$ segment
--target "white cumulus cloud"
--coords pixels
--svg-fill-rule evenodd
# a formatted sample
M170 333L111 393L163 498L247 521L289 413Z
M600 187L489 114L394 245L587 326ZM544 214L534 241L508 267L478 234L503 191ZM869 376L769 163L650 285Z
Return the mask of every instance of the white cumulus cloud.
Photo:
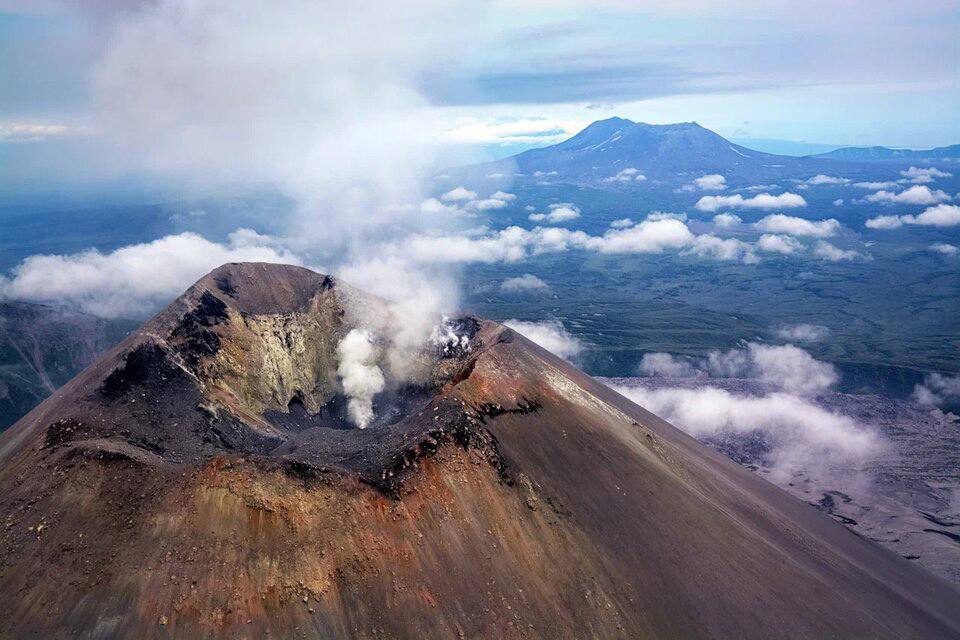
M763 234L759 239L757 243L758 248L764 251L790 255L802 251L803 245L793 238L787 235L771 234Z
M765 217L756 223L755 227L761 231L799 236L805 236L821 238L833 236L840 230L841 226L837 220L832 218L819 221L812 221L797 217L780 214L773 214Z
M817 242L814 248L814 255L819 258L832 262L851 261L865 257L860 253L853 250L844 250L826 241L821 240Z
M557 224L579 218L581 214L580 210L577 206L570 203L556 203L549 205L550 212L546 213L533 213L528 216L531 221L540 222L545 222L551 224Z
M693 180L696 187L703 191L709 191L724 190L727 188L726 179L723 175L717 174L708 174Z
M931 190L929 187L921 185L914 185L907 189L898 193L882 190L870 195L866 196L866 201L887 204L905 204L928 205L946 201L950 199L950 196L941 190Z
M225 263L245 261L302 264L300 257L281 248L274 239L243 228L231 234L225 244L212 242L194 233L185 233L167 236L151 242L127 246L108 253L93 250L67 255L33 255L16 267L4 287L8 296L26 300L67 303L93 314L104 317L143 317L170 301L211 270Z
M933 182L935 178L952 177L951 173L942 171L934 167L919 168L912 166L906 170L900 171L900 175L911 182L916 183L926 183Z
M883 215L875 217L866 221L865 226L872 229L883 230L895 229L905 225L912 225L946 227L960 225L960 206L956 205L939 204L928 208L918 215L903 215L899 216Z
M729 213L722 213L713 216L712 221L714 225L719 228L728 228L739 224L743 221L740 217Z
M719 211L725 208L744 209L770 209L803 207L808 205L802 196L789 192L774 196L768 193L762 193L750 198L744 198L739 194L728 196L704 196L694 205L698 210L711 213Z
M517 293L540 292L549 290L549 285L538 277L532 274L524 274L521 276L509 278L501 283L500 290L506 293Z

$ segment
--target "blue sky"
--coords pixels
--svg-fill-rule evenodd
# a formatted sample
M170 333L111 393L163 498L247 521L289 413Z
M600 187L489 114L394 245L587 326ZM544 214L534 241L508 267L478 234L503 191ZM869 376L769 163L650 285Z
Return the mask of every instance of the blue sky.
M0 0L0 143L21 147L0 156L42 167L43 145L61 144L88 155L99 155L99 140L130 124L130 110L118 114L111 103L126 95L110 73L117 68L118 51L134 53L120 65L128 70L150 57L179 59L182 67L197 63L189 34L160 34L153 50L131 48L122 36L134 32L150 43L153 29L195 30L194 37L216 32L218 47L255 51L260 45L282 53L278 70L303 51L305 64L353 66L352 57L361 59L353 73L403 77L395 84L406 108L413 94L419 108L417 130L464 157L494 155L564 138L593 120L615 115L653 123L696 121L731 138L772 138L842 145L935 146L960 142L960 4L956 1L787 1L569 2L542 0L475 3L412 2L402 15L391 15L389 5L368 4L350 13L338 6L289 0L280 3L292 16L277 18L277 30L260 33L238 30L222 40L222 13L242 10L244 3L197 0L66 2ZM336 34L318 28L316 40L330 39L329 52L343 45L345 54L315 58L310 21L320 24L326 12L352 36L340 44ZM174 99L185 83L183 67L172 71L165 60L155 92ZM144 112L164 112L142 78L135 79ZM272 57L263 64L228 70L239 75L269 73ZM343 80L338 73L307 77L310 86ZM136 127L150 127L157 121L141 118ZM178 74L176 81L162 85L166 73ZM217 68L204 70L205 87Z

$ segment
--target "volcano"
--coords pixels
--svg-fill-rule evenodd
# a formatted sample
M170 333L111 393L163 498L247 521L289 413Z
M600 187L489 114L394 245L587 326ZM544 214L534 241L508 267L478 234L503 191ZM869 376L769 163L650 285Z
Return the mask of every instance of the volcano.
M954 587L859 536L696 441L503 325L470 316L437 320L442 330L412 356L417 375L393 376L389 365L366 429L355 428L342 380L341 343L355 329L382 335L404 328L389 304L332 278L296 266L234 263L218 268L0 436L0 637L7 638L348 638L788 638L953 638L960 634L960 594Z
M593 122L571 138L553 145L528 150L505 159L477 165L463 177L456 169L445 171L461 179L499 174L510 175L536 181L543 179L594 183L616 175L620 171L630 167L646 176L669 180L680 174L722 173L726 176L745 180L779 176L813 169L817 161L756 151L737 144L694 122L654 125L615 117Z

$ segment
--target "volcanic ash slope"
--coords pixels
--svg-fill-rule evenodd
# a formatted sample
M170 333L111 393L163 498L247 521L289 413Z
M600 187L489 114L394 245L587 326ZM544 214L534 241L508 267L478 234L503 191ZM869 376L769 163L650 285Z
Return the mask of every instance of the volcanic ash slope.
M387 304L332 278L289 265L233 264L219 268L3 434L0 444L0 638L245 638L249 637L368 638L956 638L960 632L960 596L955 588L868 541L712 451L505 327L471 317L445 321L442 338L409 355L412 375L387 362L398 321ZM369 408L375 416L365 430L351 424L351 399L343 394L341 341L353 330L368 330L384 379Z

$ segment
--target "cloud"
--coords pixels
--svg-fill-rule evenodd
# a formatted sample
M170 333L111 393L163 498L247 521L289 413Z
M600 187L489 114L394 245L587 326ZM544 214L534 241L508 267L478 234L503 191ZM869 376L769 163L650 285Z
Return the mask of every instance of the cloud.
M699 439L735 434L749 435L761 432L770 445L762 460L770 469L774 479L785 483L796 473L829 473L829 468L837 466L849 467L859 465L882 450L883 442L874 432L857 423L853 418L835 412L818 404L815 400L783 392L756 394L734 393L712 386L696 388L650 388L640 385L618 385L613 388L628 398Z
M439 138L443 143L458 144L533 144L542 145L560 142L584 128L590 122L583 120L565 120L545 117L529 118L494 118L460 117L450 124L439 134Z
M828 242L821 240L815 244L813 252L815 256L825 260L833 262L846 261L852 261L865 257L860 253L853 250L843 250Z
M884 204L907 204L928 205L949 200L951 196L940 190L931 191L927 186L916 185L898 193L882 190L870 195L866 196L866 200L870 202L876 202Z
M228 192L235 184L269 184L296 203L286 231L312 253L324 250L340 259L349 251L366 249L367 241L393 234L398 225L418 226L416 218L396 209L398 204L421 201L420 178L433 161L437 144L431 118L424 116L431 105L420 89L422 74L444 62L446 48L474 29L469 18L483 11L463 2L444 3L428 0L398 6L382 4L373 12L352 4L332 5L302 0L278 0L268 5L250 0L197 0L186 5L180 0L160 0L135 5L113 15L103 51L92 72L93 124L125 170L143 169L178 184ZM444 29L427 28L442 22Z
M706 212L716 212L725 208L746 209L770 209L803 207L808 204L800 195L792 193L786 193L775 196L767 193L762 193L750 198L745 199L740 193L730 196L704 196L694 205L698 210Z
M608 183L617 182L623 183L637 181L645 181L647 178L635 168L625 168L617 173L616 175L602 179L603 181Z
M920 168L912 166L906 170L900 171L900 175L914 183L926 183L933 182L935 178L952 177L953 174L939 170L934 167Z
M848 178L837 177L821 174L819 174L801 182L808 185L845 185L851 182Z
M446 202L463 202L477 199L478 194L474 191L469 190L461 186L453 189L443 194L440 199Z
M902 226L902 223L899 216L885 215L881 215L870 219L864 223L867 228L879 230L885 230L898 228Z
M654 221L670 219L677 220L685 222L689 219L686 213L665 212L661 211L654 211L646 216L645 220L650 221Z
M208 272L224 263L247 261L302 264L300 257L281 248L275 239L244 229L231 233L226 244L211 242L194 233L167 236L148 243L127 246L109 253L92 250L70 255L35 255L28 258L15 268L10 279L4 287L7 295L13 298L43 302L66 302L97 316L142 318L171 300Z
M502 282L500 288L502 292L509 293L517 293L540 292L548 291L550 287L546 282L532 274L525 274L521 276L509 278Z
M777 331L777 335L784 340L800 342L820 342L828 338L830 334L830 330L826 326L811 324L784 325Z
M758 248L764 251L790 255L803 250L803 245L799 242L789 236L773 234L763 234L759 239L757 244Z
M723 261L734 261L739 260L747 264L754 264L760 261L750 244L736 239L729 238L723 239L711 234L700 234L693 238L691 246L684 252L702 257L708 257Z
M409 295L446 309L456 304L455 274L445 273L398 250L386 256L377 253L384 246L400 247L405 237L461 233L475 213L507 207L514 197L501 192L482 199L464 185L436 198L425 198L423 179L435 165L439 114L422 90L425 74L456 61L455 44L471 40L488 8L461 1L415 0L400 6L382 2L375 7L296 0L277 0L268 5L252 0L159 0L133 3L110 15L109 29L97 46L99 57L90 73L91 120L101 150L119 169L206 197L233 196L239 187L277 192L291 203L290 211L269 220L288 249L276 245L242 249L192 237L193 247L184 260L168 259L140 281L115 280L118 293L105 302L99 292L110 284L104 275L95 294L64 290L59 298L114 314L127 300L145 296L158 303L167 301L205 271L227 260L269 260L327 265L327 272L350 275L353 284L395 297ZM59 258L93 264L118 262L115 255ZM28 274L39 262L29 260L20 268ZM144 244L119 251L142 253ZM164 238L157 243L184 244Z
M865 226L872 229L883 230L895 229L905 225L911 225L949 227L960 224L960 206L956 205L939 204L928 208L919 215L905 215L897 216L883 215L875 217L866 221Z
M632 226L607 230L601 237L558 227L539 227L529 230L514 226L500 230L478 229L476 233L455 235L441 234L414 234L402 240L381 245L376 252L379 260L385 260L391 257L401 257L415 264L432 264L517 262L530 256L574 250L583 250L609 254L628 253L661 253L668 250L684 250L694 255L725 260L739 259L746 263L757 262L750 244L735 240L726 241L709 234L694 235L683 221L671 216L661 215L646 219Z
M695 179L694 183L699 190L708 191L723 190L727 188L726 179L723 175L717 174L708 174Z
M694 235L682 221L670 218L655 220L645 220L632 227L607 231L602 237L592 237L584 245L603 253L660 253L667 249L680 249L693 244Z
M960 375L950 376L934 373L926 376L923 383L915 386L913 393L914 400L922 406L931 408L953 403L960 402Z
M891 181L882 181L880 182L857 182L852 185L855 187L868 190L873 190L897 188L899 183Z
M831 364L814 359L807 351L792 345L773 345L749 342L728 351L713 350L704 358L680 357L665 353L644 353L639 371L650 380L635 379L629 383L612 385L618 392L701 440L723 439L729 436L748 437L754 443L759 433L763 443L761 461L778 481L787 482L797 473L829 473L832 468L859 465L882 450L885 444L877 434L854 419L831 410L826 398L840 377ZM780 330L790 337L822 338L828 331L816 325L792 325ZM720 387L731 386L735 379L735 393Z
M557 224L578 218L580 217L581 213L579 208L571 203L557 203L549 205L550 212L545 214L543 213L535 213L528 216L531 221L542 222L546 222L552 224Z
M20 143L39 142L63 137L81 132L65 125L59 124L46 124L15 122L0 122L0 143Z
M713 217L712 221L715 226L719 228L728 228L739 224L743 221L740 217L729 213L721 213Z
M839 375L831 364L814 359L808 352L792 345L768 345L752 342L746 344L746 349L732 350L724 353L712 352L708 358L707 368L713 374L726 374L721 377L748 377L789 392L801 395L811 395L825 391L839 381Z
M523 335L543 348L561 358L569 360L579 354L583 349L583 345L576 337L569 333L559 321L529 322L511 319L503 322L503 324Z
M742 347L725 351L713 350L702 360L680 359L665 353L645 354L644 358L648 364L640 370L652 375L672 377L700 377L753 379L773 388L801 395L813 395L826 391L839 380L839 374L831 364L814 359L808 352L793 345L770 345L754 342L747 342Z
M932 243L929 248L932 251L948 256L955 256L960 254L960 249L955 245L944 243Z
M656 352L658 353L647 353L642 356L639 367L639 371L642 375L652 377L683 378L705 377L706 373L698 369L690 360L674 356L668 353Z
M843 206L844 202L844 199L840 198L836 199L832 202L833 205L839 207L839 206Z
M636 223L630 218L622 218L614 221L609 224L610 228L616 229L620 229L633 226Z
M918 216L901 216L901 221L908 224L943 227L955 226L960 224L960 206L956 205L951 205L941 204L936 206L930 207Z
M514 194L506 193L502 191L497 191L489 197L484 199L475 199L466 203L466 209L473 211L483 211L499 209L507 207L516 197Z
M763 218L754 225L759 230L772 233L781 233L798 236L807 236L821 238L833 236L840 230L841 226L837 220L832 218L820 221L812 221L797 217L780 214L773 214Z

